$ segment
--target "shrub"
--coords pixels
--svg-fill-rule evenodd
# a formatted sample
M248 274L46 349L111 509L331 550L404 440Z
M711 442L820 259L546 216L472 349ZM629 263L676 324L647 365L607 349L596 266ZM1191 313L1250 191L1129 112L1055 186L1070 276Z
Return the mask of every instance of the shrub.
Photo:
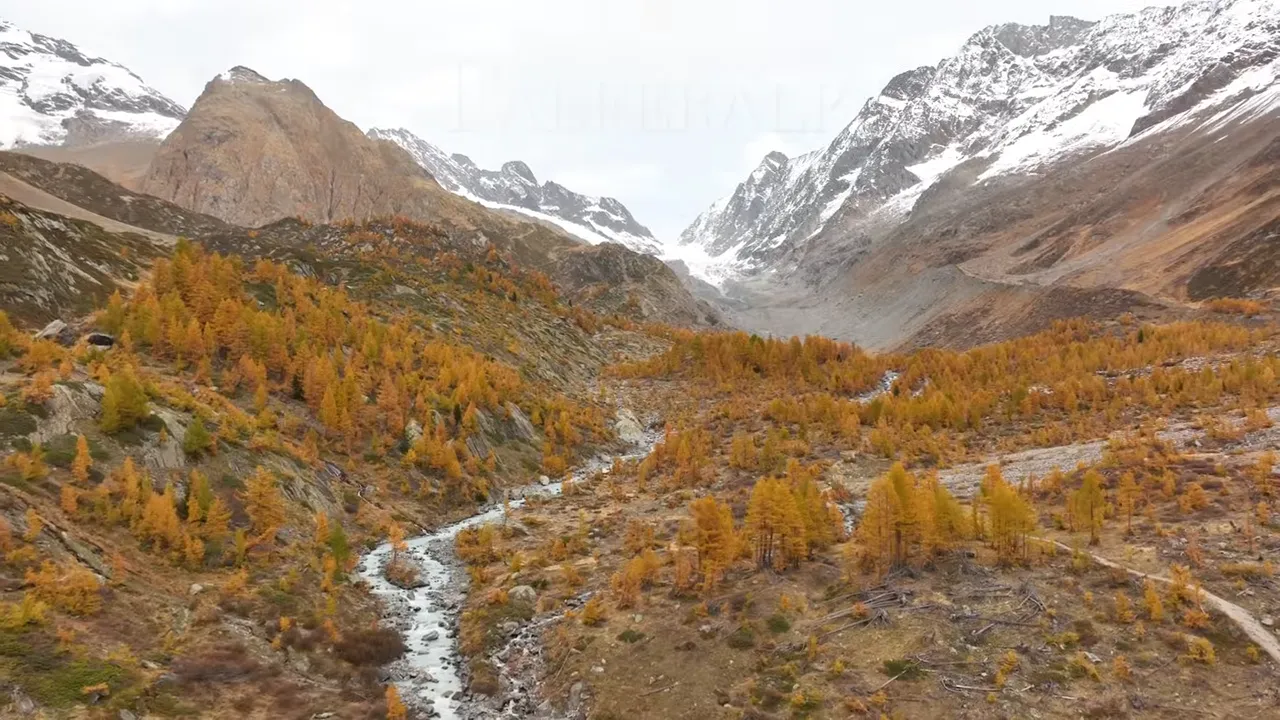
M769 617L766 623L770 631L776 634L788 632L791 628L791 622L783 615L779 613Z
M236 682L258 676L263 669L242 644L226 644L202 653L180 657L174 660L171 669L182 683L223 683Z
M375 667L385 665L401 657L408 650L401 636L397 631L387 628L378 628L345 632L342 638L335 646L335 651L339 658L355 666L368 666Z
M617 640L630 644L638 642L646 637L644 633L630 629L624 631L617 636Z
M386 579L392 584L404 589L411 589L420 586L420 579L416 568L402 558L396 558L387 565L385 572Z
M485 661L472 663L469 687L471 693L480 695L491 696L497 693L500 689L499 677L492 665Z
M1257 301L1239 298L1217 298L1206 303L1205 307L1212 312L1219 314L1231 314L1248 316L1261 314L1268 308L1262 303Z
M743 650L752 648L755 644L755 632L750 626L742 625L727 637L727 642L730 647L736 649Z
M921 678L925 674L916 661L908 659L897 659L895 660L887 660L883 662L881 670L888 677L906 680L913 680Z
M1216 663L1216 655L1215 650L1212 644L1208 639L1194 636L1187 636L1186 640L1188 651L1186 654L1179 656L1179 660L1188 663L1192 663L1196 662L1211 665Z

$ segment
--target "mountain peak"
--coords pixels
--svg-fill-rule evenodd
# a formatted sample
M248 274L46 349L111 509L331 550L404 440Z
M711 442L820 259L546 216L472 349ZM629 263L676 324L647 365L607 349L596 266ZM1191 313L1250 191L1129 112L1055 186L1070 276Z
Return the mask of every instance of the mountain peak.
M240 65L212 79L181 124L165 141L154 156L142 185L143 191L235 224L257 227L290 216L322 223L400 214L427 219L437 211L441 189L398 145L376 141L326 106L306 85L297 80L272 81ZM245 167L272 168L270 173L244 172Z
M245 66L238 65L218 75L217 79L225 82L236 83L267 83L271 82L270 80L259 73Z
M532 185L537 185L538 183L532 171L527 164L521 161L510 161L502 165L501 169L504 174L511 175L521 179Z

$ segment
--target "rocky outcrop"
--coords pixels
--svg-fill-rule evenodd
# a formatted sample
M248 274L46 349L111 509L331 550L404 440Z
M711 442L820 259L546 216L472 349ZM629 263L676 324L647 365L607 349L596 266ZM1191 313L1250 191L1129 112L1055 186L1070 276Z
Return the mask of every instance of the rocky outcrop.
M434 217L441 190L434 180L397 145L370 139L323 104L311 89L298 80L271 81L247 68L238 67L211 80L182 123L161 145L141 185L145 192L238 225L254 227L292 216L316 223L394 215Z
M590 302L595 309L602 312L617 312L627 316L684 326L721 325L722 319L718 311L705 301L696 299L681 282L673 270L660 260L651 256L638 254L618 245L610 243L583 249L584 251L563 253L555 264L553 273L564 285Z

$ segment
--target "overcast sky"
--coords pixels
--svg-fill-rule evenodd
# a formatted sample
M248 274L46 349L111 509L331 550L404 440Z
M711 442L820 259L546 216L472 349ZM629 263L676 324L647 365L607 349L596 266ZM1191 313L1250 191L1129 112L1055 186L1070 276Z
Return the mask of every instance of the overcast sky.
M60 37L129 68L169 97L189 108L210 78L234 65L246 65L273 79L287 77L304 80L333 110L362 127L402 126L450 152L463 152L487 168L515 158L525 160L541 180L553 179L579 192L617 196L662 240L673 239L700 211L731 190L772 149L792 155L825 145L895 73L950 56L975 30L1001 22L1044 23L1052 13L1091 19L1161 3L1157 0L700 0L362 0L0 0L0 16L30 31Z

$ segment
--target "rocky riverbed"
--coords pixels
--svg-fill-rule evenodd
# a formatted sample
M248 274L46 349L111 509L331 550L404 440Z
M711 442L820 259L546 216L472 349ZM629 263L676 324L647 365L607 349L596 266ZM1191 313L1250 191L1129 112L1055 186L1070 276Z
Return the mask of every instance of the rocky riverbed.
M396 684L404 700L426 716L446 720L477 720L481 718L517 718L550 717L550 707L537 701L536 685L542 672L542 629L559 619L559 615L537 617L525 624L511 623L509 640L490 659L499 674L501 691L495 697L472 697L466 692L467 669L457 643L458 617L466 599L468 580L464 566L455 554L455 538L462 529L503 519L504 506L496 504L460 522L408 540L407 560L418 568L420 583L416 588L400 588L385 578L385 569L393 554L389 544L380 545L361 559L359 574L383 602L385 622L403 632L408 650L405 656L388 668L391 681ZM620 413L619 435L634 447L623 459L644 458L661 437L660 433L642 430L628 413ZM518 507L530 496L553 497L560 495L561 484L542 477L541 482L511 491L509 506ZM614 455L596 457L575 470L571 477L576 484L610 471Z

